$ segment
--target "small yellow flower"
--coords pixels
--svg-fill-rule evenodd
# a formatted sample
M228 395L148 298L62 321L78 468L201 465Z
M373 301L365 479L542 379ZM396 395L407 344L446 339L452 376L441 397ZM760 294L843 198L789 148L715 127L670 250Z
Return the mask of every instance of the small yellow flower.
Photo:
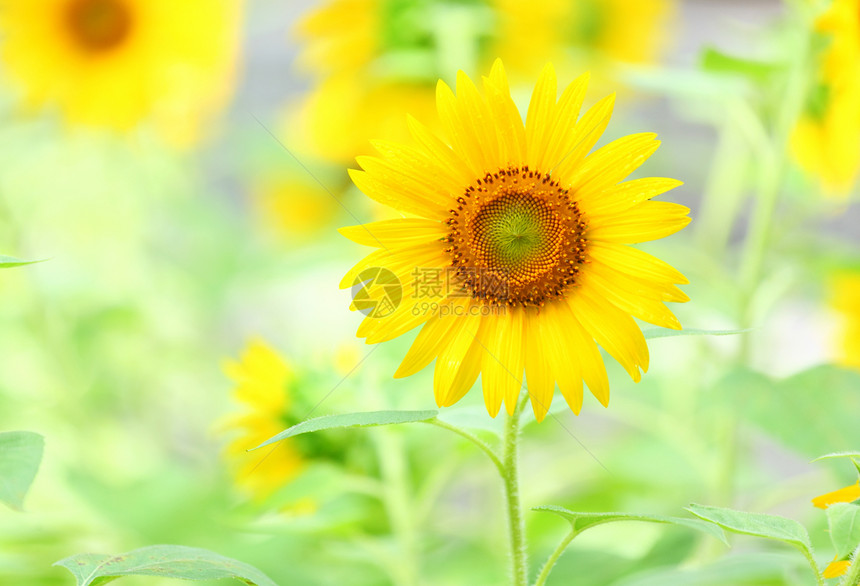
M0 32L2 40L0 59L19 88L27 105L34 108L49 107L59 109L70 124L92 125L128 130L145 120L151 120L167 139L184 145L198 138L204 123L223 107L230 94L237 50L240 0L25 0L0 0Z
M860 0L834 0L830 8L816 23L816 30L828 38L828 47L822 55L817 71L817 83L808 97L806 110L794 129L791 139L791 151L801 167L819 179L825 192L830 195L843 195L850 191L860 169L860 59Z
M261 340L253 340L245 349L239 362L230 361L225 364L225 372L236 384L234 398L245 407L247 411L231 417L225 423L225 429L241 432L227 445L226 454L238 487L258 500L264 500L299 474L304 464L302 457L289 440L280 442L271 453L263 451L247 452L283 430L290 425L286 422L291 403L291 387L294 382L293 371L278 354Z
M513 102L501 60L483 80L484 96L464 73L458 76L456 96L443 81L437 87L438 112L447 143L410 118L413 146L375 140L379 156L356 158L363 170L350 172L354 182L366 195L411 216L347 228L341 233L358 243L378 248L343 277L342 288L367 280L365 269L387 268L383 285L371 288L365 297L387 304L385 314L370 312L357 331L369 344L385 341L424 325L395 376L412 375L436 360L434 388L437 405L449 406L461 399L481 373L486 408L495 417L503 403L513 412L525 373L536 419L545 418L557 383L572 412L579 413L583 399L583 379L599 402L608 405L609 385L598 343L638 381L650 358L644 336L631 315L664 327L680 329L680 323L662 302L689 300L675 285L689 282L671 266L629 245L665 237L683 228L690 220L688 207L650 199L682 184L675 179L645 178L621 183L660 146L653 133L624 136L589 155L609 121L615 96L607 96L579 118L589 75L572 82L558 99L556 75L551 64L544 68L533 93L524 125ZM399 306L390 298L392 275L403 286Z
M836 361L840 364L854 368L860 368L860 274L844 273L833 278L832 293L831 305L840 315L839 332Z
M849 503L854 501L860 499L860 480L854 484L817 497L812 500L813 506L824 509L835 503Z

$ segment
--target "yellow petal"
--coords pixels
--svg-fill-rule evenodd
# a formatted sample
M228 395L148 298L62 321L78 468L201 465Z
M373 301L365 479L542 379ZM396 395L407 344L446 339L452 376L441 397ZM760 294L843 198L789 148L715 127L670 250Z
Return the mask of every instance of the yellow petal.
M582 376L590 391L604 407L608 406L610 393L608 377L602 356L594 340L573 314L568 303L556 303L560 311L569 314L570 318L566 323L566 331L580 364Z
M614 215L626 211L635 205L648 200L683 184L683 182L668 178L641 178L608 187L600 191L588 190L576 193L576 198L580 203L581 209L591 218Z
M689 297L673 284L665 281L657 281L625 274L616 270L612 267L592 258L583 274L584 283L593 275L601 278L603 282L616 290L620 289L638 296L648 299L681 303L689 301Z
M860 480L856 483L848 486L825 494L812 499L812 502L815 507L825 509L830 505L836 503L849 503L854 501L860 499Z
M636 248L611 242L596 241L588 243L588 253L589 257L626 274L639 278L652 281L684 284L688 284L689 280L685 276L668 264L657 258Z
M569 186L574 189L576 194L598 193L620 182L641 165L656 151L660 144L654 133L643 133L626 136L616 140L601 148L586 158L569 179Z
M635 382L641 380L640 368L647 372L649 358L647 346L643 334L631 317L584 287L575 287L567 298L574 315L591 337L622 365Z
M390 182L383 181L364 171L352 169L348 169L348 173L356 187L369 197L380 203L401 211L436 220L442 220L447 219L447 210L435 205L420 193L400 191Z
M671 235L685 227L692 219L687 216L689 208L675 203L665 202L646 201L620 214L591 222L586 233L586 239L630 244L654 240Z
M420 148L426 151L430 158L438 161L440 166L445 167L453 177L462 183L462 192L475 180L475 174L469 167L465 160L459 156L446 144L438 137L433 134L429 129L412 116L408 116L407 121L410 133Z
M577 123L574 129L570 147L567 152L563 154L560 160L550 172L564 185L568 185L570 178L586 156L600 138L607 126L611 117L616 95L612 93L599 101L587 111Z
M461 194L464 188L462 179L421 148L415 148L393 142L380 140L370 140L371 145L399 171L418 181L424 181L427 185L428 198L435 195L434 203L450 209L453 200Z
M455 332L459 318L453 310L444 315L438 314L428 320L421 330L395 373L394 378L402 378L416 373L431 363L442 350L449 345ZM469 306L470 301L465 298L455 298L449 301L453 305Z
M528 108L526 122L527 162L531 169L540 170L539 163L544 159L547 145L552 129L550 125L551 117L557 97L557 83L555 71L552 65L548 63L541 72L532 94Z
M469 133L476 138L475 142L478 152L478 156L484 171L495 171L499 169L501 162L499 150L499 140L494 119L486 102L479 92L470 78L460 70L457 75L457 98L459 109L461 113L460 119Z
M548 362L562 395L573 413L578 415L581 409L583 398L582 378L580 358L573 343L567 334L569 320L556 303L551 302L541 307L540 322L540 329Z
M360 224L355 226L343 227L338 230L343 236L361 245L383 248L401 247L431 241L438 240L447 236L447 230L443 222L418 218L403 218Z
M470 126L465 120L459 109L458 101L451 89L441 79L437 85L437 107L441 124L457 156L465 161L471 172L471 177L482 177L489 169L485 169L485 163L478 137L471 132Z
M850 567L850 561L846 560L832 561L825 569L822 575L825 579L830 579L845 575Z
M441 353L437 358L434 375L434 395L438 406L449 406L456 402L466 391L462 390L467 377L463 376L458 381L457 374L464 362L471 372L463 372L469 375L474 368L472 348L481 329L481 316L467 315L452 318L458 322L450 334L450 340ZM457 387L454 383L460 383Z
M576 128L577 121L586 93L591 74L585 73L568 85L553 110L550 132L547 138L548 142L542 159L538 161L536 169L543 170L553 169L578 143Z
M512 415L523 384L523 375L524 361L522 349L523 327L523 312L521 308L498 307L501 313L485 316L486 332L481 339L485 351L482 357L482 383L485 402L489 413L494 417L498 412L502 399L504 399L508 413Z
M496 60L489 78L484 78L484 88L490 110L499 133L500 147L500 166L523 166L527 161L525 129L519 111L510 96L506 78L500 61Z
M609 280L593 269L598 263L593 263L589 268L589 275L583 279L582 285L593 288L597 294L610 302L621 310L647 322L666 328L681 330L681 324L669 309L665 307L661 301L655 299L644 297L624 287L618 279Z
M540 318L536 310L529 308L524 321L524 354L527 385L533 411L538 422L543 420L550 407L552 401L555 383L544 349L545 341L541 338L539 322Z

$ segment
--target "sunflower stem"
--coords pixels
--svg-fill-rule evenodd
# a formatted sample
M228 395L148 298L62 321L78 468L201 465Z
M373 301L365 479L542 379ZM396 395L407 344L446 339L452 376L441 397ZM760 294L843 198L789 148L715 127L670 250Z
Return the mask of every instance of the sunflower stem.
M549 557L545 563L534 585L535 586L544 586L551 572L558 560L578 533L573 528L571 530Z
M399 564L391 569L396 586L414 586L418 584L418 559L416 531L412 517L411 489L408 485L408 474L405 450L397 431L387 429L376 435L376 444L383 483L383 504L400 549Z
M512 414L507 418L504 437L503 466L502 476L507 507L511 550L512 586L528 586L528 561L525 537L525 527L519 489L518 460L518 443L520 432L520 416L528 395L523 393Z

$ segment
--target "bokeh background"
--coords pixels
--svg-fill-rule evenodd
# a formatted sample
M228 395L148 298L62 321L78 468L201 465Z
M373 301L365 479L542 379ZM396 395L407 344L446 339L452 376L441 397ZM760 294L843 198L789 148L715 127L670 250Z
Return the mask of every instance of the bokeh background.
M177 3L104 0L108 16L50 28L51 11L85 10L88 0L0 0L0 254L44 262L0 273L0 430L30 429L46 437L45 457L23 513L0 508L0 584L72 585L72 576L51 563L80 552L118 553L158 542L204 547L255 565L281 585L498 585L507 580L501 492L492 469L471 446L428 426L328 432L247 454L245 450L307 416L363 410L434 408L430 372L397 381L391 377L415 333L376 348L361 344L340 278L366 252L337 234L337 227L389 217L348 183L354 156L370 152L369 138L402 138L406 112L433 123L433 83L440 77L452 83L458 68L478 76L500 54L506 62L522 110L542 64L552 60L564 82L589 69L594 76L587 104L617 90L617 110L602 142L635 132L659 132L663 145L641 172L686 181L670 198L692 208L693 223L680 234L646 247L688 275L691 301L676 310L686 328L751 330L738 336L665 338L651 341L652 369L638 386L612 365L610 408L587 402L580 417L564 411L527 428L522 454L524 504L679 515L690 501L781 514L807 523L823 564L832 557L824 515L809 499L854 481L855 471L843 461L809 462L827 452L860 449L860 207L855 202L860 103L838 77L860 71L860 59L831 63L839 35L820 22L835 10L829 2L757 0L614 0L583 2L340 0L328 3L264 0ZM810 584L803 559L777 546L737 538L731 550L673 527L622 525L594 529L567 551L548 584L630 585L707 584ZM528 512L532 559L543 559L566 531L563 520ZM491 433L493 425L474 392L450 413L451 420ZM93 46L77 50L64 27L80 26ZM110 7L116 2L136 16L126 23ZM154 578L123 578L127 584L169 584ZM135 45L106 57L128 35Z

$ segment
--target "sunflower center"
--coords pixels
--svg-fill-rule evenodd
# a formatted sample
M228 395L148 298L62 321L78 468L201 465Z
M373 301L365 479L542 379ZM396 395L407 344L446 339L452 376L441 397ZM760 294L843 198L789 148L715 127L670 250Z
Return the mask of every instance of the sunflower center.
M491 304L539 306L549 300L562 296L573 283L585 259L585 222L567 189L563 189L547 174L536 173L525 168L511 167L484 177L468 188L450 213L448 242L456 279L468 294Z
M132 15L129 8L124 0L73 0L67 5L66 16L66 24L75 42L85 50L93 52L106 52L119 46L130 34L132 27Z

